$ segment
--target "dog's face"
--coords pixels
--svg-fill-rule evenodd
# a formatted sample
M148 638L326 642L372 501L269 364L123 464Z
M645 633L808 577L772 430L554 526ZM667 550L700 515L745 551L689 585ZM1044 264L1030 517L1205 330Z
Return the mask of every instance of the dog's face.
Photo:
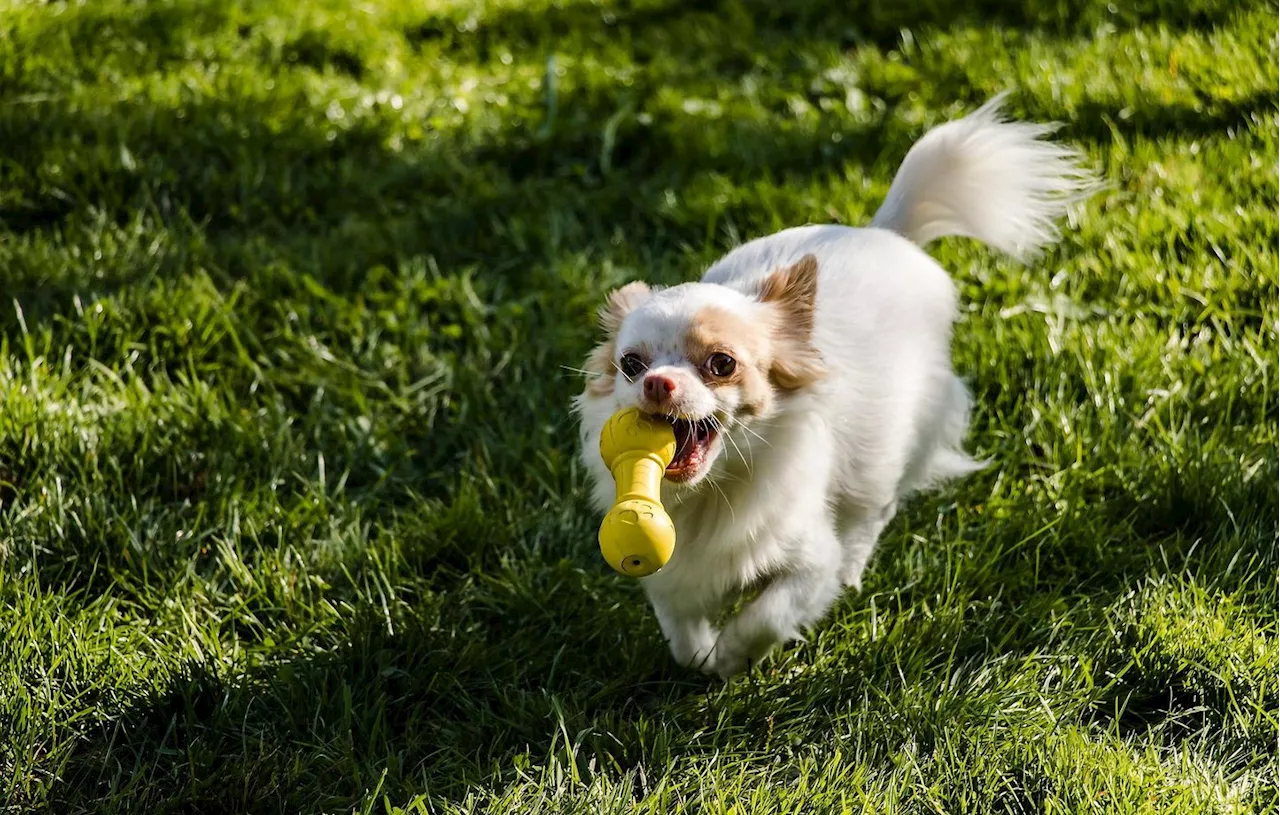
M754 297L717 284L691 283L657 291L635 282L613 292L599 315L607 339L590 354L586 365L591 375L583 399L611 401L611 410L634 406L673 425L677 440L677 454L665 473L670 482L693 485L705 479L723 448L724 434L774 413L779 397L810 385L824 375L823 364L811 341L818 266L812 255L792 266L777 270L767 277Z

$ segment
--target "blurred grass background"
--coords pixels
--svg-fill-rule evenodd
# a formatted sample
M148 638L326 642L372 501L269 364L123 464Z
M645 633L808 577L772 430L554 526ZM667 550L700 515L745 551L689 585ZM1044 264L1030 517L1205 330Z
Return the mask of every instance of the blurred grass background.
M578 1L466 2L182 0L0 3L0 812L102 812L1253 812L1277 807L1277 6L1233 0ZM1059 121L1111 185L1082 209L1061 246L1027 269L963 240L934 247L967 303L955 353L979 400L971 446L997 465L949 491L915 500L890 528L861 594L849 594L808 642L780 653L750 678L724 685L673 668L637 585L612 575L598 557L568 407L602 294L626 280L684 281L738 242L802 222L865 223L913 140L1007 88L1015 116Z

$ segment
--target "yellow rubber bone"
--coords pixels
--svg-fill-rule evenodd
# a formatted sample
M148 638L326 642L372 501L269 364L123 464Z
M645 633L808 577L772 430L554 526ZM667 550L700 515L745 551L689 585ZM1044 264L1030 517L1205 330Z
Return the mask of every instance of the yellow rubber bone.
M616 502L602 522L598 536L601 552L610 566L620 573L635 577L648 576L662 568L671 557L675 542L675 527L660 502L661 478L677 451L674 430L665 423L648 418L632 407L614 414L603 428L600 440L601 456L616 481Z

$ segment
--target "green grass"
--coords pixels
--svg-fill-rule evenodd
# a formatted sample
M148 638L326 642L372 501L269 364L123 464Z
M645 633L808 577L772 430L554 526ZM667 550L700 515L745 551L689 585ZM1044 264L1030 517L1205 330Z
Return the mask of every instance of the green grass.
M1237 0L924 0L772 3L657 0L465 3L201 0L0 3L0 811L189 813L460 812L1267 812L1277 807L1277 84L1275 5ZM970 446L997 464L964 483L912 502L888 530L861 594L847 595L816 634L727 686L674 668L637 585L612 574L598 556L568 405L602 294L630 278L682 281L737 242L800 222L866 222L914 138L1008 87L1016 116L1057 120L1109 181L1043 262L1025 269L967 241L947 241L933 251L960 283L967 306L954 353L979 401Z

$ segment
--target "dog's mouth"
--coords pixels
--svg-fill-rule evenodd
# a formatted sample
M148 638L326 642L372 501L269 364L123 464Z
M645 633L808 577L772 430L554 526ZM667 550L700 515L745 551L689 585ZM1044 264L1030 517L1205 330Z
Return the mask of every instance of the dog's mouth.
M698 475L709 461L711 448L718 436L717 426L712 419L690 420L672 417L661 417L674 428L677 446L675 456L665 470L665 477L672 482L688 481Z

